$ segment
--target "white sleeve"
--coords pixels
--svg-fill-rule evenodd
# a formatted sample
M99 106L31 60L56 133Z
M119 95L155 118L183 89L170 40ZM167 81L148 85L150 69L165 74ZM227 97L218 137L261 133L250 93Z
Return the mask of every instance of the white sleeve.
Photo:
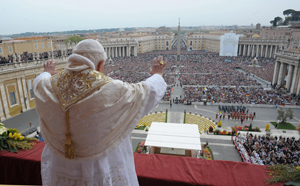
M159 102L165 94L166 88L167 90L167 85L162 76L158 75L159 74L154 74L154 75L150 77L144 82L146 85L150 90L149 99L147 104L142 115L143 116L150 112Z
M36 77L33 83L33 87L32 85L33 89L34 87L39 80L43 78L46 78L51 77L51 74L47 72L44 72L42 73L38 76Z

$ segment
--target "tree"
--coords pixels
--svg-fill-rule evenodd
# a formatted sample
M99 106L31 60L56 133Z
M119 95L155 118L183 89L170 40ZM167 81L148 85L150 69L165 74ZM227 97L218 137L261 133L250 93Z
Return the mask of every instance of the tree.
M282 20L282 18L278 16L274 18L275 19L270 21L270 23L274 26L272 27L276 27L278 22L281 20Z
M290 108L286 110L285 110L281 108L280 107L277 111L278 113L277 120L278 120L282 121L279 123L285 124L288 117L290 118L288 119L293 119L294 115L293 114L293 110L290 109L292 108Z
M288 9L284 11L283 10L283 15L287 17L288 16L292 16L290 15L296 11L292 9Z
M300 21L300 11L296 11L292 9L288 9L284 11L283 10L283 14L285 17L285 21L284 19L283 25L288 25L289 21Z
M79 36L71 36L69 37L64 41L66 45L67 45L70 40L70 44L75 43L76 44L81 41L83 40L83 38Z

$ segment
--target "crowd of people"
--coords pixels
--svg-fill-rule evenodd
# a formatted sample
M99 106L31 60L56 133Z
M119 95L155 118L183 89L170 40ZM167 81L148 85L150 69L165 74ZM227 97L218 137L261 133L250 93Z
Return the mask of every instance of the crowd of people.
M244 156L246 162L262 165L274 165L279 164L296 166L300 166L300 138L295 140L295 137L288 137L286 138L281 136L277 137L277 136L274 137L254 135L251 133L245 134L239 134L235 139L239 149Z
M105 66L105 70L104 73L115 79L119 79L123 81L131 83L135 83L140 82L147 79L150 75L149 70L152 64L153 59L158 56L163 56L164 60L168 61L165 69L164 78L167 84L170 85L174 84L175 80L175 70L174 66L175 62L175 57L171 55L167 55L166 52L168 51L162 51L158 53L156 52L151 52L142 54L137 56L125 57L119 57L113 58L110 62L110 58L107 62Z
M286 94L283 90L275 90L273 89L269 90L265 90L260 87L253 87L247 88L241 87L237 88L223 87L215 87L211 88L201 87L184 87L184 98L186 101L199 102L203 99L204 95L207 102L218 103L228 103L251 104L261 104L284 105L300 105L300 96L295 94L291 95Z
M246 75L240 72L232 70L227 69L224 73L203 74L182 74L181 77L181 83L184 85L196 85L215 86L260 86L261 84L257 82L257 81L247 77Z
M46 61L49 57L49 56L48 52L38 53L40 54L34 53L29 53L25 52L27 53L19 54L20 58L19 59L18 54L14 54L15 56L15 61L18 62L26 62L39 59L40 60L45 59ZM14 59L14 56L12 55L8 55L8 57L6 57L0 56L0 64L13 63ZM61 50L57 50L59 51L53 51L53 56L54 58L58 58L58 57L62 56L62 54ZM70 49L66 51L66 55L68 55L68 56L72 54L72 50ZM52 52L50 52L50 55L52 55Z
M253 61L254 58L250 57L244 57L238 56L236 57L220 56L216 53L212 53L201 51L191 53L187 53L190 55L181 55L181 62L182 68L180 69L180 73L183 74L205 73L212 74L221 74L225 73L231 75L232 73L236 73L236 69L242 69L247 72L242 76L246 76L249 74L254 74L259 77L270 82L272 81L273 74L274 68L274 58L257 58L257 62L254 68ZM187 85L191 85L188 82ZM237 77L232 77L235 78Z

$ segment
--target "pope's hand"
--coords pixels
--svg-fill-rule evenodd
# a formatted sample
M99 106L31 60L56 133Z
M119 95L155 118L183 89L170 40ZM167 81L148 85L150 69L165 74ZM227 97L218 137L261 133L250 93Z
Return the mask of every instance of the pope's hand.
M163 62L163 58L164 57L160 56L156 58L154 58L153 63L152 69L151 67L150 69L150 73L151 75L158 74L162 76L163 76L164 69L166 65L167 61L168 60L164 61Z
M44 72L47 72L51 74L51 76L56 74L59 72L55 71L55 66L56 68L57 60L55 63L53 59L51 59L45 62L44 63Z

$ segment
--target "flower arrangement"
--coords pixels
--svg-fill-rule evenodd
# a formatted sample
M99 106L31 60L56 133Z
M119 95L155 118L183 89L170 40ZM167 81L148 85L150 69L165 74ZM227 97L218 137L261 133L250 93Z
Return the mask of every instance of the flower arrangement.
M145 146L145 142L143 141L141 142L138 143L138 144L135 152L140 153L146 153L147 151L147 147Z
M267 122L266 127L266 131L270 130L270 126Z
M29 141L38 141L37 139L33 138L27 138L21 135L20 131L16 129L4 127L4 124L0 123L0 147L1 151L5 150L11 152L18 153L18 149L22 149L26 150L28 149L32 149L35 144L35 143Z
M222 127L222 122L221 119L218 123L218 127Z
M218 130L217 128L214 132L214 134L219 134L220 132L219 128Z
M211 154L208 149L205 148L204 153L205 158L209 160L213 159L212 158Z
M226 131L226 130L221 131L218 129L217 128L214 132L214 134L220 135L218 134L223 135L231 135L231 132L230 131Z
M248 128L241 126L236 126L232 127L232 132L238 133L236 132L240 131L254 131L261 132L259 127L257 126L254 128L253 129L251 125L250 124L251 128L250 130L250 127Z
M266 171L271 177L266 180L267 184L271 184L281 182L285 182L289 181L298 182L300 181L300 169L299 165L298 167L287 165L282 165L279 164L279 165L270 166L266 166Z

